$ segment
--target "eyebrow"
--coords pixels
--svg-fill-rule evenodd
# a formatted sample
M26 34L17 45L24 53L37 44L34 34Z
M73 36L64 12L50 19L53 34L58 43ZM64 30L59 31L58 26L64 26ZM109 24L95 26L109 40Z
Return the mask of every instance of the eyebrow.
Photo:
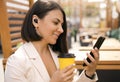
M62 21L61 21L57 18L55 18L57 21L63 23Z

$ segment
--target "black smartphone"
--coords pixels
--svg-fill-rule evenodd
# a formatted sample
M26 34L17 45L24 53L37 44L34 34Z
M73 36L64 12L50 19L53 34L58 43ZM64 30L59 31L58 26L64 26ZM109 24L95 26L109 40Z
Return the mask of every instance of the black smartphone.
M105 39L105 37L101 36L100 36L97 40L94 46L93 45L93 50L96 46L99 50L101 46ZM91 61L87 56L86 60L90 63ZM92 52L91 51L90 54L93 58L94 56ZM83 65L84 66L86 66L85 62Z

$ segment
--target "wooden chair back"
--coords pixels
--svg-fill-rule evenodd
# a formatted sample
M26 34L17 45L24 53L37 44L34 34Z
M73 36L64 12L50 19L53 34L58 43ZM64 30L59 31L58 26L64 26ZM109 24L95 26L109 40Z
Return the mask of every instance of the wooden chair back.
M17 48L17 45L21 43L22 42L21 35L21 27L25 16L29 8L32 3L30 3L34 1L32 0L21 0L23 1L19 0L21 1L17 0L0 0L0 35L2 47L3 57L4 58L3 61L3 65L5 66L7 59Z

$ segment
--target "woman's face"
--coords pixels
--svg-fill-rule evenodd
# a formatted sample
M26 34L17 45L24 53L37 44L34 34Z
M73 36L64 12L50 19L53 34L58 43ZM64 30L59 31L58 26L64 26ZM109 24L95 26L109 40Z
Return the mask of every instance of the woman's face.
M39 19L38 22L39 25L37 26L39 27L38 30L38 31L41 37L42 36L43 37L42 41L47 43L48 44L55 44L57 40L61 33L63 33L62 25L63 23L63 15L61 11L59 10L53 10L49 12L48 12L46 16L42 19Z

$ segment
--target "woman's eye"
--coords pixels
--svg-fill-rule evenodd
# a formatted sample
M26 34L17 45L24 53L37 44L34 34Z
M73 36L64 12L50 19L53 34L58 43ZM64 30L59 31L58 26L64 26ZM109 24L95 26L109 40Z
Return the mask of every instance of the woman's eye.
M55 25L58 25L58 22L54 22Z

